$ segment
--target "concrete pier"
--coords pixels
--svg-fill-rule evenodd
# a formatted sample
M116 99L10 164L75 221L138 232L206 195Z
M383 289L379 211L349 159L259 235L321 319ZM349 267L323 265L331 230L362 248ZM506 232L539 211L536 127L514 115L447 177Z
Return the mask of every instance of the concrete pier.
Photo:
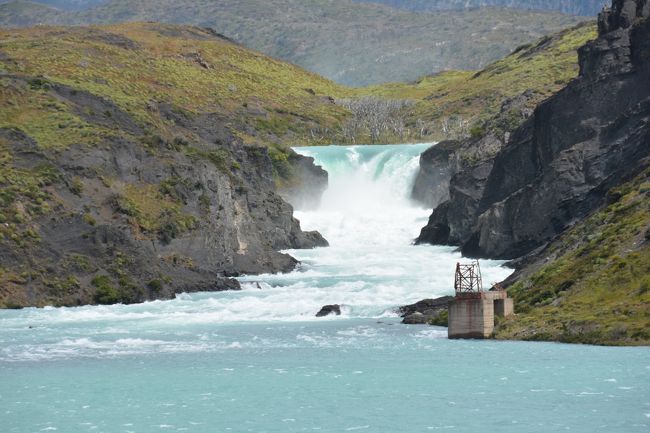
M501 289L488 291L482 291L482 280L478 260L472 264L468 265L457 264L455 283L456 296L449 302L448 317L448 338L452 339L461 338L474 338L478 339L489 338L494 330L495 316L507 317L514 314L514 307L513 300L508 297L506 291Z
M494 327L495 316L500 316L505 317L514 313L513 300L507 297L506 291L489 291L487 292L460 293L449 303L448 329L448 338L452 339L457 338L489 338L492 334Z

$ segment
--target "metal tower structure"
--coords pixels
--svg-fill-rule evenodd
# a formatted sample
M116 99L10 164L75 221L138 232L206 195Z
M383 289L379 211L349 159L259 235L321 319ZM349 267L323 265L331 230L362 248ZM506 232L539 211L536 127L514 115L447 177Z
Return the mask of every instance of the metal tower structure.
M456 294L469 293L477 293L483 291L482 280L479 262L476 260L470 264L463 264L457 263L455 278L455 290Z

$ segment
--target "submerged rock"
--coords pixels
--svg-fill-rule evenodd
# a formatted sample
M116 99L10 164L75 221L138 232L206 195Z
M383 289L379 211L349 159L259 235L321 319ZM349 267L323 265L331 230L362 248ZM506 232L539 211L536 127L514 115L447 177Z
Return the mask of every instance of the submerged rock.
M433 299L425 299L413 304L399 307L397 311L403 319L402 324L429 324L443 326L447 326L447 320L448 304L454 298L451 296L444 296Z
M402 321L403 324L427 324L429 319L431 318L430 316L426 316L420 312L416 312L414 313L404 317Z
M326 305L322 307L320 311L316 313L316 317L322 317L327 316L333 314L338 315L336 316L341 315L341 311L340 306L339 304L334 304L330 305Z

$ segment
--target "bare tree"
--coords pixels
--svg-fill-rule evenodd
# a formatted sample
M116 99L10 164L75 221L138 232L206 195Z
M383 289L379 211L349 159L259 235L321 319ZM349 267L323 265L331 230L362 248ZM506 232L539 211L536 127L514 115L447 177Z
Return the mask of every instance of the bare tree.
M407 109L413 106L414 102L410 100L389 100L372 97L366 97L358 99L340 99L335 102L351 111L352 115L343 126L343 134L346 140L355 144L357 137L367 136L371 142L376 143L381 141L382 137L387 138L385 135L389 135L404 138L408 136L410 132L405 125L407 114Z

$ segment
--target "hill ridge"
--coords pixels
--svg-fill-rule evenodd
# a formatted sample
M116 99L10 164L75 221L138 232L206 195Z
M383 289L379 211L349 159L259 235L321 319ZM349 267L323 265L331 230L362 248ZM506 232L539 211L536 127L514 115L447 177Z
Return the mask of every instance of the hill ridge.
M476 69L507 54L514 47L578 22L579 18L553 13L503 9L488 9L481 11L445 11L434 14L410 12L373 4L358 4L341 0L326 0L317 3L300 1L288 3L284 0L226 2L194 1L184 4L169 0L114 0L87 10L71 13L46 10L35 11L31 19L27 11L12 11L11 5L0 5L0 25L61 24L96 24L129 21L154 21L198 25L212 28L250 47L298 65L344 84L357 86L388 81L405 81L443 69Z

